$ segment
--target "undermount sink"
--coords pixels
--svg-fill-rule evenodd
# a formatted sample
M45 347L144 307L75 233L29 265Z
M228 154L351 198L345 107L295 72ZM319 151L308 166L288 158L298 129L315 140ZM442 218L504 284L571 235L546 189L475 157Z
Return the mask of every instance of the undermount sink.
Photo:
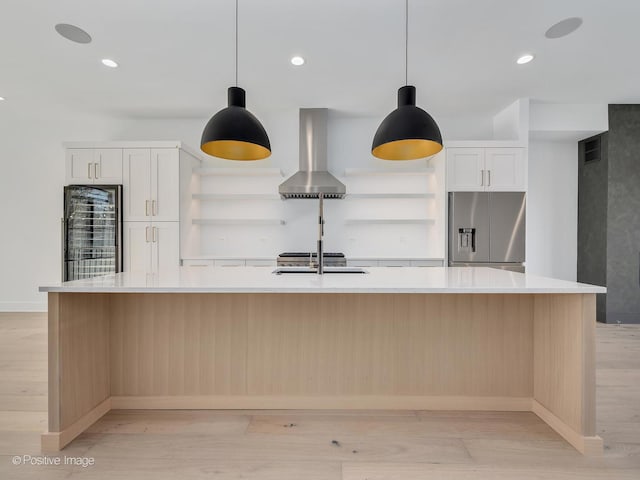
M286 274L312 274L317 275L317 268L301 267L281 267L271 272L277 275ZM364 274L369 273L362 268L352 267L325 267L323 271L324 274Z

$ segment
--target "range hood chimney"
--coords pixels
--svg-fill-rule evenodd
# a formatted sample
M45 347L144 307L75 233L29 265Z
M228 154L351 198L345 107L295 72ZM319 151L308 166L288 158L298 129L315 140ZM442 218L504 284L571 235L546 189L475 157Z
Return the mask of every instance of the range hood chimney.
M327 136L328 108L313 108L311 109L300 109L299 116L300 121L299 156L299 171L282 183L279 187L279 193L283 199L296 198L318 198L322 192L324 199L343 198L346 193L346 186L327 171Z

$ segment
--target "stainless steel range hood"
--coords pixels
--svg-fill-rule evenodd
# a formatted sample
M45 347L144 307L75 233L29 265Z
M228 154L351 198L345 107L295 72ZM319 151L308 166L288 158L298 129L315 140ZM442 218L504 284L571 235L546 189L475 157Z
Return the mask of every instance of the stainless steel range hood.
M318 198L321 192L325 199L332 198L343 198L346 193L346 186L327 171L327 136L328 108L311 108L309 109L300 109L299 170L279 186L279 192L282 198L286 199L293 198Z

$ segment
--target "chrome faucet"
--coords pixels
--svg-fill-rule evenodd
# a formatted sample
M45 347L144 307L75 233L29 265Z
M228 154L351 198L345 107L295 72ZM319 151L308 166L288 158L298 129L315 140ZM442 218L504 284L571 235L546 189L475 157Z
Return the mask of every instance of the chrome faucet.
M317 245L317 274L322 276L324 267L323 252L323 239L324 229L323 206L323 193L319 193L319 218L318 216L319 235Z

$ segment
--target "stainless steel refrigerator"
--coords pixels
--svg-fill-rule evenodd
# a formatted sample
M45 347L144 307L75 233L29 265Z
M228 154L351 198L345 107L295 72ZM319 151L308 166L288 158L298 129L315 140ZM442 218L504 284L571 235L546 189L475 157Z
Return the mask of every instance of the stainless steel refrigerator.
M122 185L72 185L64 187L63 250L63 281L88 278L122 271Z
M450 192L449 197L449 233L448 242L450 266L482 266L524 272L525 248L526 197L524 192Z

